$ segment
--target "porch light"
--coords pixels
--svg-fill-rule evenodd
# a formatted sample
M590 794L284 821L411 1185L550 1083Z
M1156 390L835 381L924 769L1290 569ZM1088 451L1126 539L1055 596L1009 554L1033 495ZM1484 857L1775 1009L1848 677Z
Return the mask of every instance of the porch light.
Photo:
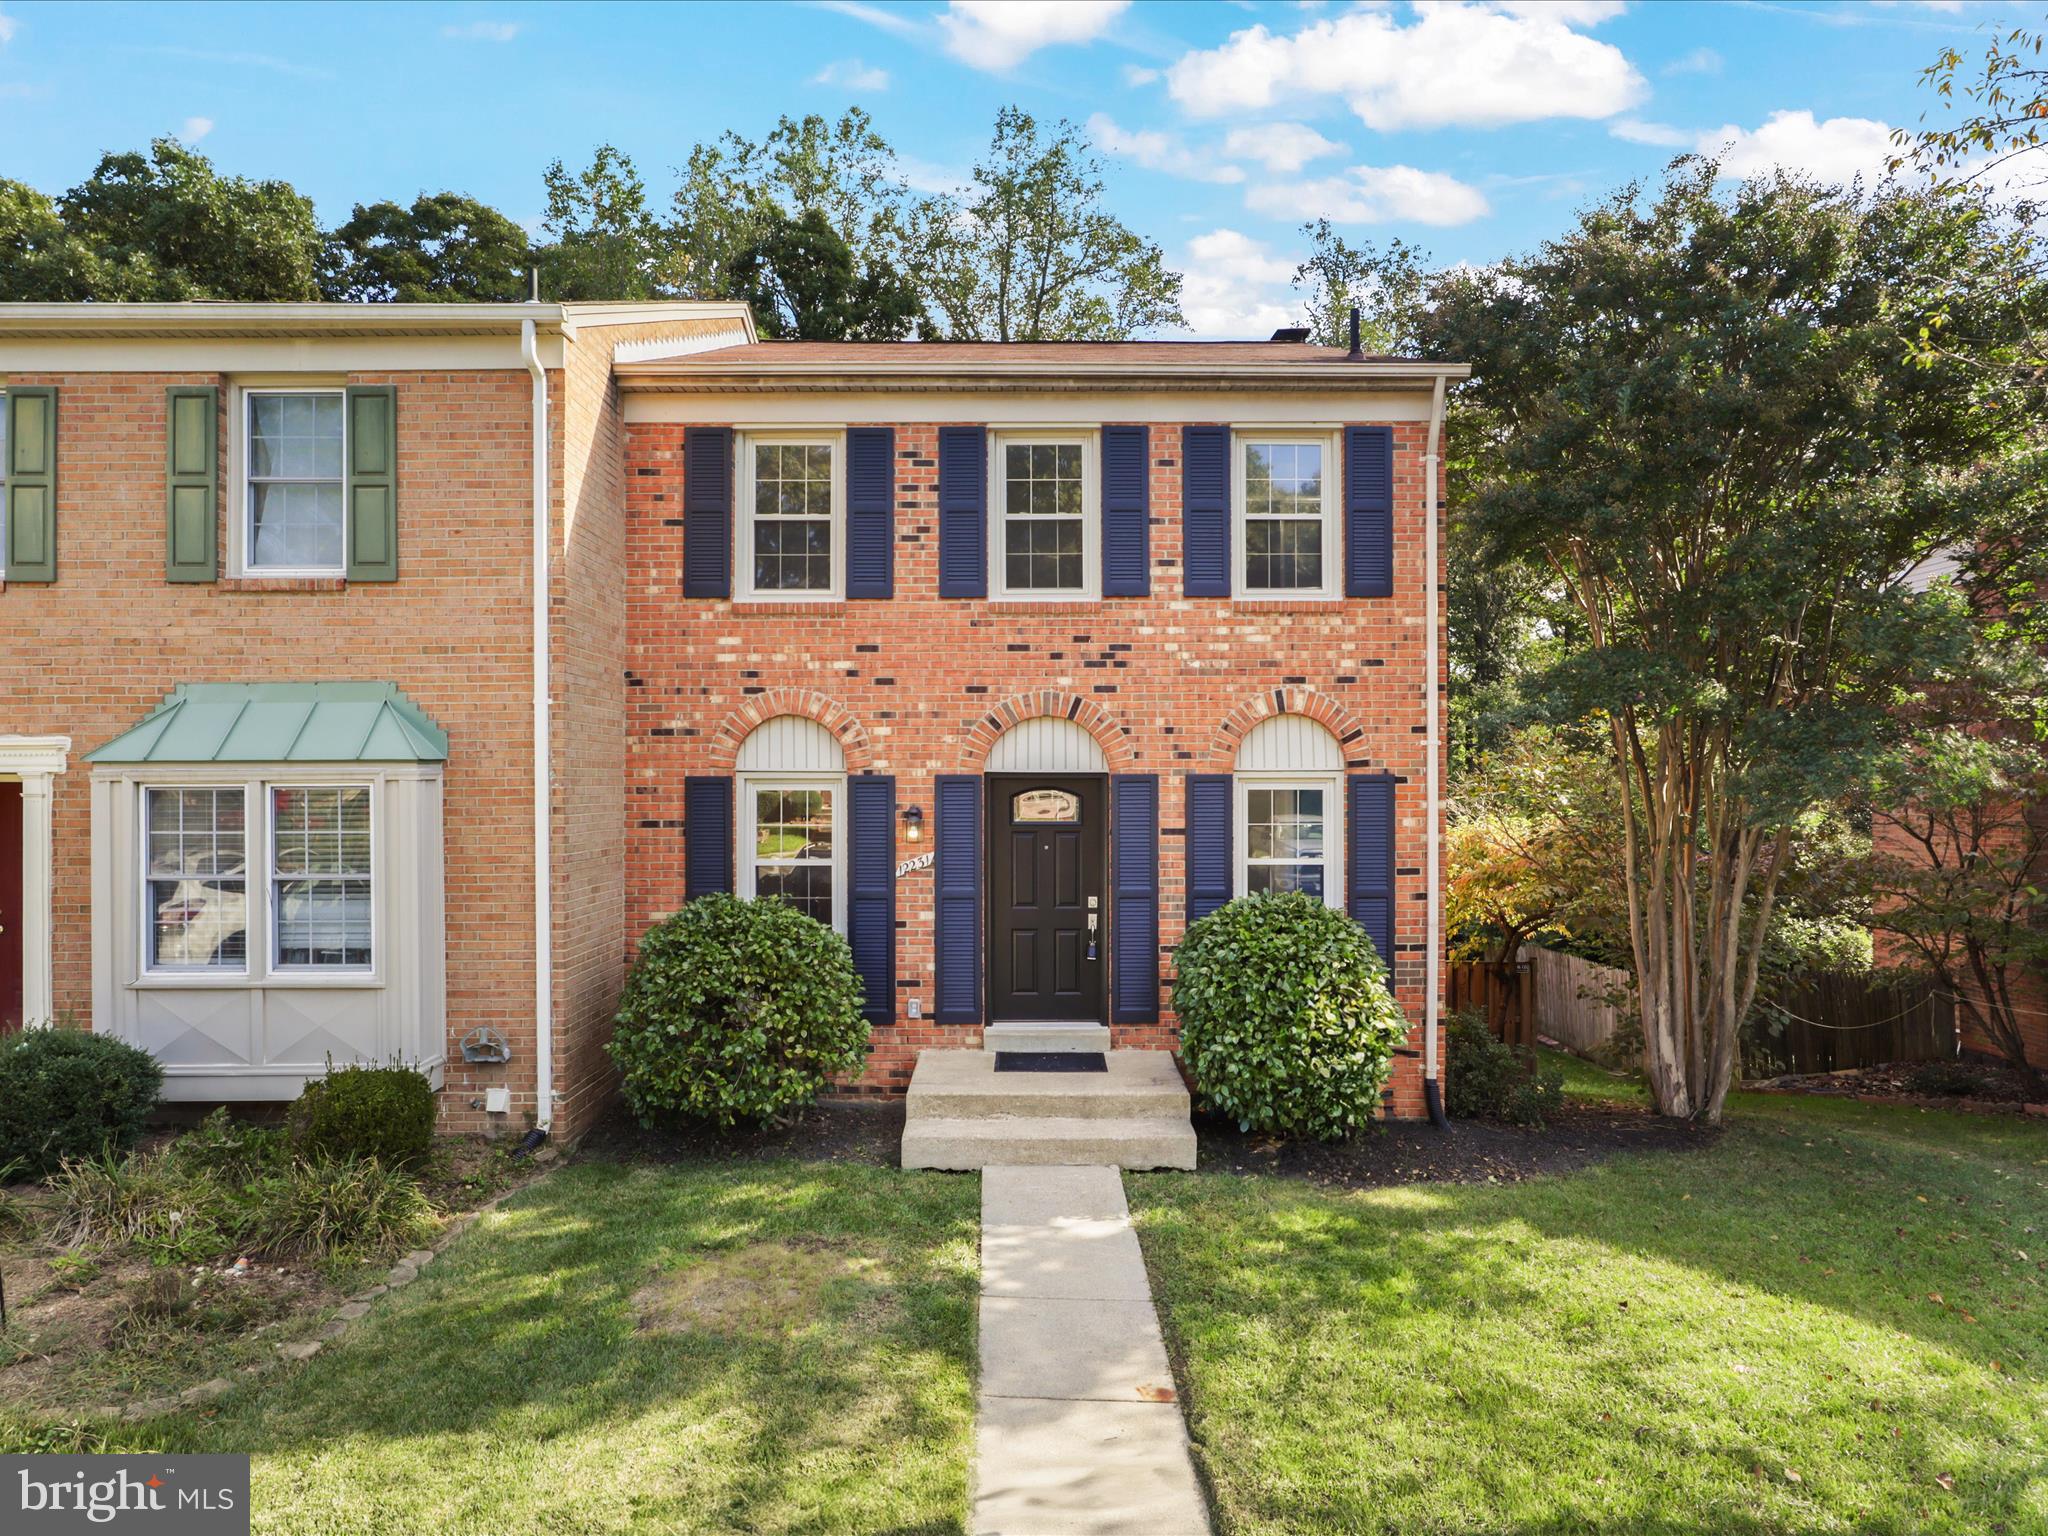
M905 807L902 813L906 841L913 843L920 842L922 835L923 814L921 808L915 805L910 805Z

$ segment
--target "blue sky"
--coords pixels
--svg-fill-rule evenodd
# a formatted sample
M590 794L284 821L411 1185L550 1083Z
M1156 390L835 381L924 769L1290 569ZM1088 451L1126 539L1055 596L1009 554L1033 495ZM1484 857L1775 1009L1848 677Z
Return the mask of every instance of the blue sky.
M920 184L953 185L983 147L1000 104L1088 124L1109 159L1113 206L1188 274L1187 308L1197 334L1260 335L1285 319L1301 221L1325 213L1356 238L1413 240L1444 261L1485 262L1528 247L1562 227L1574 208L1690 148L1731 144L1738 169L1784 162L1837 178L1881 165L1889 128L1912 125L1934 104L1917 75L1944 45L1980 50L1980 28L2042 20L2048 4L1611 3L1607 0L1504 0L1447 4L887 3L875 0L739 5L69 5L0 1L0 172L55 193L86 177L99 153L178 133L232 173L290 179L335 223L357 202L453 188L537 225L543 164L558 156L579 167L602 141L627 150L664 203L689 146L728 128L757 137L780 115L866 106Z

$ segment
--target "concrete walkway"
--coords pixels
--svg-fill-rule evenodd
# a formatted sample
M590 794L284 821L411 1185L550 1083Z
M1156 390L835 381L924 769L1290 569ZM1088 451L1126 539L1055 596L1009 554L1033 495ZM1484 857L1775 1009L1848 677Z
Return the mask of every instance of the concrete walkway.
M981 1380L978 1403L972 1530L978 1536L1207 1536L1209 1526L1139 1248L1117 1169L1093 1166L990 1166L982 1174Z

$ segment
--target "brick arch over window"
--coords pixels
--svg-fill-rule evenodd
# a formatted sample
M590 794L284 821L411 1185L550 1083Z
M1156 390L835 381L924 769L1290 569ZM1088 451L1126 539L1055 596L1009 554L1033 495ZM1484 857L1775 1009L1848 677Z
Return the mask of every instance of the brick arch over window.
M1319 723L1337 739L1348 768L1357 769L1372 766L1364 726L1357 716L1339 702L1306 686L1290 686L1262 691L1231 709L1212 736L1206 766L1212 771L1230 772L1245 736L1262 721L1281 715L1300 715Z
M1101 745L1113 772L1130 772L1138 766L1138 755L1124 726L1100 706L1081 696L1054 690L1040 690L1005 698L971 724L961 749L960 770L966 772L981 772L997 738L1027 720L1047 717L1066 718L1086 730Z
M775 717L793 715L809 719L823 726L839 741L846 757L846 772L856 775L872 771L875 755L866 728L852 712L833 699L808 689L781 688L769 690L752 698L721 721L708 739L715 767L724 772L733 772L742 742L761 725Z

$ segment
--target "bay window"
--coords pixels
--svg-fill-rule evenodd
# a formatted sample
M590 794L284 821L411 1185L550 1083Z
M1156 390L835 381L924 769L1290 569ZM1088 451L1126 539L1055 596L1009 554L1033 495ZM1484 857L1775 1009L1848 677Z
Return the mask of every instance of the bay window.
M246 791L242 786L151 787L145 791L142 888L145 893L147 968L162 972L245 972L247 964L248 892Z
M270 793L272 811L270 916L273 934L273 962L280 969L332 970L365 969L372 964L371 794L368 785L340 786L277 786Z

